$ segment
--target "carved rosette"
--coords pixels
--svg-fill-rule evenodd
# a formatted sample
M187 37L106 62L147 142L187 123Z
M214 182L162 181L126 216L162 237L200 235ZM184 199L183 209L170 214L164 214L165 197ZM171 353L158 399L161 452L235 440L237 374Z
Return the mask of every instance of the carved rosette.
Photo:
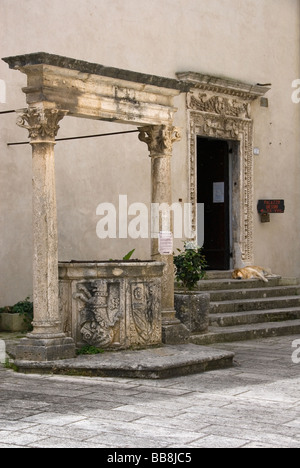
M163 125L161 126L150 126L140 127L139 130L140 131L139 136L140 141L145 142L148 146L149 151L151 157L160 156L172 156L172 151L173 143L181 139L181 130L177 127Z
M60 127L59 127L58 123L66 115L68 111L56 109L33 108L29 108L21 111L19 116L17 120L17 125L28 130L31 144L36 143L54 142L56 136Z

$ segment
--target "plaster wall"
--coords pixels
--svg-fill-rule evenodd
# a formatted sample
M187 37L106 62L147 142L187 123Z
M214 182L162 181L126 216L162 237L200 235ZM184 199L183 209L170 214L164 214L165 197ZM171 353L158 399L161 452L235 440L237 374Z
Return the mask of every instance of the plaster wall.
M285 198L287 212L283 215L271 215L271 223L263 225L255 214L254 237L255 263L268 266L279 274L300 276L300 137L300 105L292 102L292 82L300 76L300 0L170 0L64 0L1 0L0 5L0 57L43 51L116 67L174 78L177 71L193 71L229 77L250 83L272 83L272 89L268 94L269 108L261 107L259 102L254 103L252 113L255 125L254 144L260 148L260 156L255 156L254 179L254 206L259 198ZM119 194L128 195L128 202L150 202L150 162L147 146L138 140L137 133L86 140L58 143L56 147L56 162L59 244L59 257L61 261L119 258L135 247L135 256L146 260L150 255L150 242L146 240L100 240L96 234L97 217L96 210L99 203L108 202L118 205ZM7 146L8 142L27 140L27 133L15 125L15 114L0 115L0 306L14 303L32 293L32 279L31 146ZM178 110L174 124L184 128L182 141L174 145L173 170L173 200L188 202L188 155L185 95L174 99ZM0 79L6 82L5 102L0 101L0 111L25 107L25 97L20 89L27 84L25 75L11 70L1 60L0 65ZM58 137L84 135L136 129L130 126L76 119L68 117L62 121Z

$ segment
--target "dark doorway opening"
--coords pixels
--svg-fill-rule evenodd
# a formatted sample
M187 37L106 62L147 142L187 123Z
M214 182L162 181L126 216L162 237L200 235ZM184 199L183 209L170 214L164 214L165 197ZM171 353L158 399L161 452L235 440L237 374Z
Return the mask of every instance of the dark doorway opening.
M230 153L228 141L199 137L197 137L197 203L204 204L204 252L210 270L230 270L231 246L231 228L230 224L231 200L230 192L231 188L230 175Z

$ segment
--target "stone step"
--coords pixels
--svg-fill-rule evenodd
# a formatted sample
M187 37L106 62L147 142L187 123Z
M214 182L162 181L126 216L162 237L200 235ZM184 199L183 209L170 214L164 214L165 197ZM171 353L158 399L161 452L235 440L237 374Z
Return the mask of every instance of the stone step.
M216 343L220 343L250 340L261 338L265 338L300 334L300 320L290 320L292 321L278 322L268 322L260 324L251 324L225 328L215 327L211 327L209 333L198 335L192 335L190 341L192 343L200 345L210 345Z
M291 296L296 295L294 296L300 295L300 285L293 286L283 286L263 288L243 289L239 289L212 291L207 291L210 295L211 302L226 301L233 300L256 299L274 297Z
M206 272L206 279L209 280L228 279L232 279L232 276L233 270L223 271L209 270L207 271Z
M288 309L276 309L264 311L253 311L248 313L242 312L231 314L210 314L210 326L215 327L228 327L251 324L270 322L276 322L294 320L300 320L300 308L292 308Z
M208 347L196 346L192 344L187 345L165 346L158 348L152 348L137 351L131 350L116 352L108 352L100 355L80 356L73 359L43 362L15 361L15 365L21 373L41 373L84 376L95 377L108 377L148 379L165 379L199 373L207 371L231 367L233 364L234 353Z
M282 286L295 286L300 284L299 279L295 278L285 278L278 277L274 278L270 278L266 284L262 281L253 279L249 280L237 280L226 278L228 279L209 279L203 280L198 282L197 287L197 291L209 291L239 289L266 288Z
M210 307L210 313L213 314L243 312L258 310L262 310L300 307L300 296L288 296L284 297L263 298L255 300L251 299L239 300L227 301L215 302L211 302Z

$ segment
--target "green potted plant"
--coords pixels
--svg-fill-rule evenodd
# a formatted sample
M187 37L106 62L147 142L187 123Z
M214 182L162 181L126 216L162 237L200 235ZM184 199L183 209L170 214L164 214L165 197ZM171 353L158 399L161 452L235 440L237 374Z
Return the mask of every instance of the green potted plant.
M184 242L184 251L177 249L180 254L174 257L175 271L176 280L182 285L185 291L192 291L195 287L198 282L205 277L206 272L207 264L205 257L203 253L203 249L196 245L192 242Z
M182 321L191 332L195 334L199 333L203 333L208 330L209 322L209 317L210 295L196 290L197 283L205 277L207 264L202 248L196 245L192 242L185 242L184 247L184 251L177 249L179 253L176 257L174 255L175 275L178 287L175 293L175 308L177 318Z

